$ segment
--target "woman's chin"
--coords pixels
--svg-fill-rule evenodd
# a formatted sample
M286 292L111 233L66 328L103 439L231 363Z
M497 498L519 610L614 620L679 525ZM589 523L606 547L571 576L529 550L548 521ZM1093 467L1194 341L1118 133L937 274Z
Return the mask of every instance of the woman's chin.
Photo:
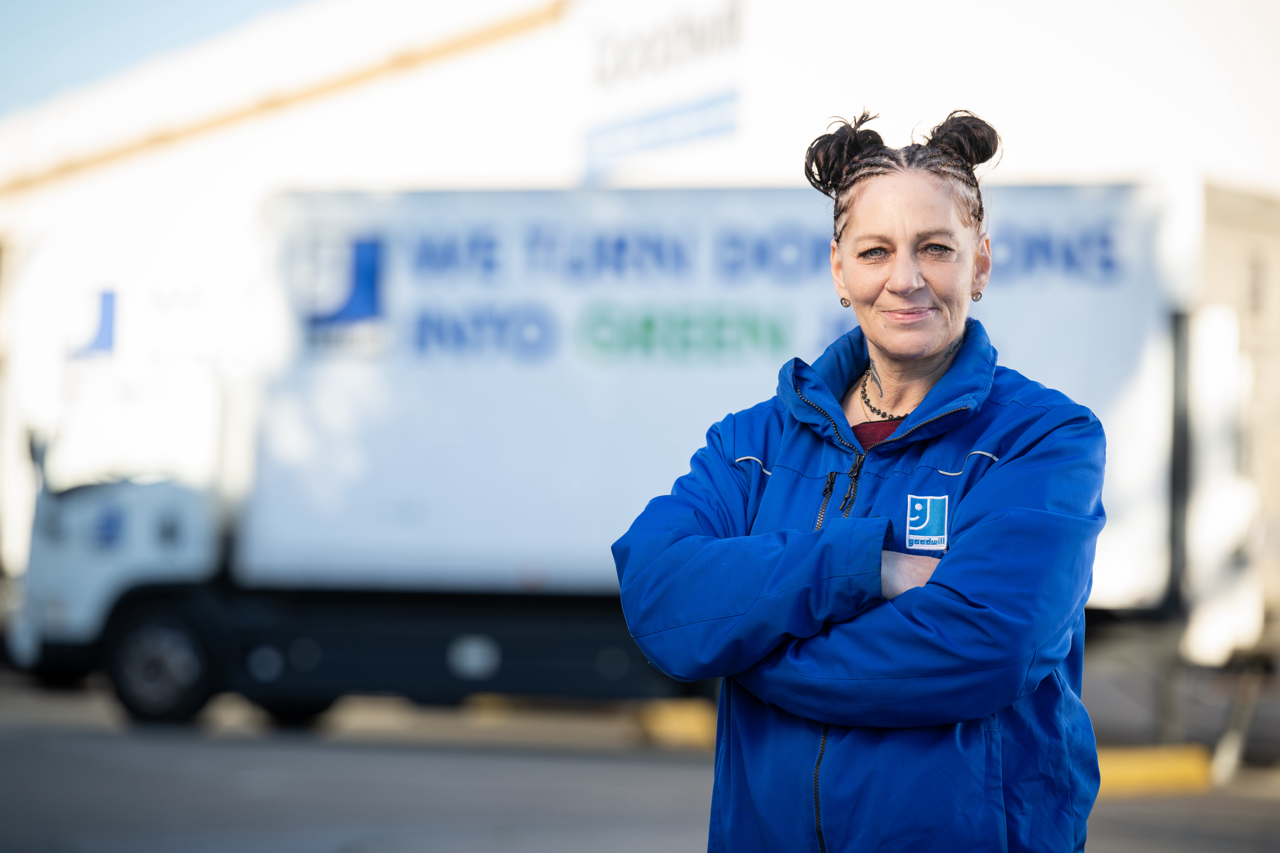
M872 341L886 358L896 361L908 362L924 360L940 355L946 348L947 342L939 334L934 333L926 335L900 334L883 341Z

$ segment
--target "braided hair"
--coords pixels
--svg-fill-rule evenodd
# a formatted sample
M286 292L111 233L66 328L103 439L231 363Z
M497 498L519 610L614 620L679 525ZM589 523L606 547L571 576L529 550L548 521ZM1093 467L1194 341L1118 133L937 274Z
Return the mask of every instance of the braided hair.
M863 127L874 118L865 111L851 123L840 119L836 129L817 138L810 145L805 156L805 174L811 184L834 201L834 237L839 242L847 218L855 188L866 179L885 174L915 170L927 172L944 180L957 200L965 225L981 228L986 213L974 168L992 158L1000 146L1000 137L992 126L969 111L957 109L932 131L926 141L897 149L888 148L876 131Z

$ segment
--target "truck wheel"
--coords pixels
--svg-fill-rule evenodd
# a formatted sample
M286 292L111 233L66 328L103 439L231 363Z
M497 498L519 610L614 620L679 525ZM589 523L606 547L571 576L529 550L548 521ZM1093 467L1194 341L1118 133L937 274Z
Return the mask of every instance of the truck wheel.
M315 724L317 718L332 707L335 700L331 698L310 700L256 700L260 707L267 712L276 727L293 729L308 728Z
M198 635L180 615L171 609L157 606L134 612L125 617L112 633L106 649L107 668L118 699L136 722L188 722L201 710L210 696L208 657Z

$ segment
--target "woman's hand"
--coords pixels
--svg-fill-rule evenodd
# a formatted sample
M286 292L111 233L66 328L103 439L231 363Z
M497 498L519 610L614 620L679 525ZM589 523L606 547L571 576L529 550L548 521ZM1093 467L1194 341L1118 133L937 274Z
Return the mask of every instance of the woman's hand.
M900 553L892 551L882 550L881 576L883 597L887 600L891 600L907 590L925 586L941 560L934 558Z

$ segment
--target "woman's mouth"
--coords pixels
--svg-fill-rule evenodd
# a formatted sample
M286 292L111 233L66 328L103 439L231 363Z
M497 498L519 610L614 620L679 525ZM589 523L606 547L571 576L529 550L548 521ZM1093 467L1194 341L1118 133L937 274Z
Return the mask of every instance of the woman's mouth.
M934 312L933 308L922 307L920 308L912 308L884 311L883 315L894 322L902 324L911 324L928 318Z

